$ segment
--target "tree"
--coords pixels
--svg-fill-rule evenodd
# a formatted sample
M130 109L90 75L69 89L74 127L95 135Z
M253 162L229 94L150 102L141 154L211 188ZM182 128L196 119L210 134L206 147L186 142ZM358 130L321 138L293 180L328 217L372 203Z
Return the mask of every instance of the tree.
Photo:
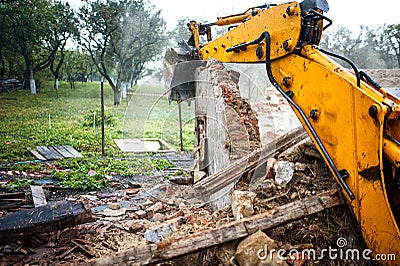
M31 94L36 94L36 85L34 77L36 72L46 69L55 61L57 52L61 46L65 45L66 34L71 28L70 24L65 21L65 15L70 16L70 13L64 14L69 7L58 2L54 2L47 0L22 0L20 1L7 1L1 4L0 12L2 23L0 30L2 36L0 46L0 50L8 50L19 54L23 57L25 65L25 79L29 80Z
M379 39L380 39L381 48L388 54L393 54L396 56L397 62L397 66L400 67L400 24L393 24L389 25L384 25L383 30L381 34Z
M321 44L322 47L335 53L343 55L355 63L358 67L365 68L385 68L386 66L385 61L381 57L381 55L378 50L373 36L374 30L361 25L356 35L350 30L344 27L340 27L336 29L330 30L324 33ZM338 62L344 65L344 62ZM344 67L348 67L347 63Z
M129 82L137 81L143 73L146 68L146 63L150 62L161 53L162 45L164 38L163 30L165 23L160 17L160 11L151 12L152 8L147 7L143 1L125 0L118 1L110 0L102 0L104 1L90 2L86 3L81 9L82 37L82 45L87 50L101 75L107 80L114 92L114 104L119 105L121 98L121 88ZM116 83L113 78L112 72L115 72Z
M60 71L65 59L65 47L68 41L72 35L76 36L78 35L77 28L77 21L74 12L68 4L64 4L60 2L55 2L53 7L54 11L54 20L50 26L51 34L48 39L48 46L52 50L58 51L50 59L50 70L54 77L54 87L58 92L58 87L60 76Z

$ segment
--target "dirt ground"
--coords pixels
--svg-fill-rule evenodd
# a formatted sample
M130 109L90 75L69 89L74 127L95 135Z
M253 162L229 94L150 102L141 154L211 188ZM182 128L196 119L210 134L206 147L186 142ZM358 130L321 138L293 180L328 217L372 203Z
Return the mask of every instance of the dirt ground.
M92 211L95 222L84 224L54 232L36 235L28 239L0 246L0 265L73 265L115 254L119 252L162 240L175 238L192 234L199 231L218 227L235 220L231 208L215 211L207 204L196 198L196 193L191 186L172 183L166 177L177 172L181 168L187 168L187 163L193 159L185 154L173 154L165 156L175 164L175 170L161 171L151 176L135 176L123 179L113 175L110 187L102 191L92 192L75 191L43 186L48 200L64 200L83 203ZM358 225L355 221L351 212L345 204L264 232L277 242L278 247L286 249L301 245L311 247L319 252L328 246L336 247L338 238L345 237L352 247L362 250L366 248ZM284 204L329 190L337 186L334 180L323 161L312 153L300 153L292 158L275 158L279 160L292 161L295 167L293 176L288 184L279 186L272 177L266 178L255 192L254 207L255 215ZM233 265L234 261L225 259L232 257L240 240L239 240L160 264L165 265ZM368 70L367 73L384 87L400 96L400 70ZM365 261L333 261L324 256L321 260L292 263L288 261L289 265L371 265ZM169 231L163 236L150 234L165 224L171 225ZM248 181L245 175L236 187L236 190L247 190ZM17 176L0 175L0 184L4 184ZM0 217L18 210L0 210ZM27 190L27 202L32 201ZM4 189L0 187L0 193L5 193ZM313 150L312 146L304 149ZM187 177L182 176L182 181Z

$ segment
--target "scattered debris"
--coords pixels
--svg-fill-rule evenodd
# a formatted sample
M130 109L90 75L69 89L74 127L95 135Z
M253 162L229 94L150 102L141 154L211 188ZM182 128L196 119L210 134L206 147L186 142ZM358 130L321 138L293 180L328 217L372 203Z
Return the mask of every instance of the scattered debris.
M279 186L284 186L291 181L294 171L294 163L285 161L277 161L274 165L275 179L275 183Z
M333 190L305 199L296 201L289 204L280 206L265 212L211 229L205 230L201 230L193 234L181 237L168 239L162 239L175 232L179 229L176 221L163 224L155 229L147 230L145 234L146 240L156 244L149 244L134 249L123 251L112 256L104 257L90 262L90 265L107 265L133 263L141 265L161 262L190 253L195 252L241 238L258 231L278 226L294 220L300 219L344 203L338 190Z
M253 192L245 191L239 191L235 190L232 194L232 202L231 206L233 214L233 215L237 221L245 217L250 217L254 212L253 206L253 202L256 196L257 195Z

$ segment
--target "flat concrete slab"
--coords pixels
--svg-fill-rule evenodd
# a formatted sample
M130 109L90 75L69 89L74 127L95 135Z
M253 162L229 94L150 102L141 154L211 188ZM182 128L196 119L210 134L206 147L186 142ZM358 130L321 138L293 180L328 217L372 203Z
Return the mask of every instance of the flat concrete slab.
M118 147L122 152L133 153L147 153L151 152L152 153L175 152L175 149L170 145L163 140L159 139L152 139L148 138L150 139L114 139L114 141Z

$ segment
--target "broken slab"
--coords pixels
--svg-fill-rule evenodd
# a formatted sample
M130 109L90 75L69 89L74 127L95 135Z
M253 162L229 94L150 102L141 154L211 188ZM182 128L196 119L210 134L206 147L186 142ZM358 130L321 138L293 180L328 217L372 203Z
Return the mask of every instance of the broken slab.
M143 139L114 139L115 143L122 152L135 153L144 153L151 152L156 153L175 152L175 149L170 145L163 140L162 139L152 138L147 138Z
M47 204L46 196L45 195L42 187L41 186L37 186L31 185L30 187L32 194L32 196L35 208L36 207L43 206Z

